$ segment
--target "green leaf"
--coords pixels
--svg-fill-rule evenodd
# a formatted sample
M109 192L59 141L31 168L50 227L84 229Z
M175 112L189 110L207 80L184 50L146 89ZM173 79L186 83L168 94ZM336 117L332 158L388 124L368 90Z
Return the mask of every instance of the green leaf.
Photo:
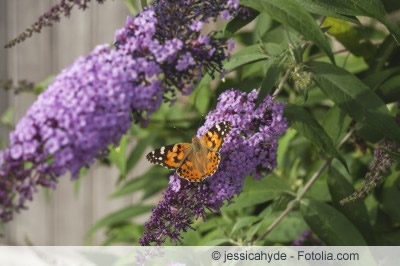
M332 62L335 62L334 57L327 39L311 15L294 0L242 0L241 4L251 7L261 12L266 13L276 20L294 29L304 36L305 39L312 41L322 50L328 55Z
M138 12L138 11L136 7L136 0L124 0L124 2L126 6L132 15L133 14L139 13Z
M326 5L330 3L327 0L325 4L323 0L296 0L299 5L300 5L308 11L312 13L317 14L323 16L331 17L343 20L354 23L360 25L359 21L356 17L352 16L342 15L340 12L340 8L337 8L337 5L332 5L328 8ZM342 8L345 8L344 5Z
M310 67L315 71L314 79L324 93L340 107L344 111L349 114L352 118L358 122L366 124L375 130L387 137L400 143L400 128L382 100L367 86L356 77L350 73L344 70L329 64L320 62L313 62Z
M312 8L319 11L324 10L328 10L328 12L333 12L337 14L349 16L366 16L371 17L376 19L386 26L393 35L395 39L400 40L400 30L397 26L386 19L387 15L388 15L381 1L379 0L296 0L301 1ZM342 18L336 17L342 19Z
M386 103L390 103L399 101L400 97L400 75L396 75L398 76L394 76L385 82L376 90L376 94Z
M230 243L230 239L228 238L216 238L218 239L214 239L208 240L207 238L207 241L202 240L196 245L205 246L219 246L223 244L227 244Z
M43 81L36 84L33 90L36 95L38 95L42 93L50 84L54 79L54 76L50 76Z
M397 152L387 151L386 152L391 158L399 163L400 163L400 153Z
M14 126L15 108L11 107L9 107L1 116L0 120L2 124L12 127Z
M340 202L341 200L353 194L355 190L351 184L347 180L339 171L332 167L329 170L328 184L333 203L336 209L338 210L347 217L347 219L355 225L363 236L369 245L374 245L375 241L371 224L370 223L367 209L363 201L359 200L348 203L349 204L341 205Z
M326 245L341 246L365 246L367 244L360 233L352 223L341 213L336 210L332 207L324 203L309 199L301 200L301 205L300 209L304 219L311 229Z
M200 242L201 238L200 233L194 230L189 230L185 232L182 232L181 234L184 241L183 242L184 246L195 246Z
M350 53L351 54L344 55L340 55L342 54L335 55L336 65L339 66L352 73L359 73L364 71L368 69L369 67L367 63L365 61L363 57L359 57L354 55ZM326 56L317 59L314 61L330 63L330 59Z
M197 110L201 115L205 115L209 109L210 100L211 94L211 92L209 88L203 87L204 88L200 88L194 96L194 105Z
M148 5L147 0L141 0L141 5L143 11Z
M363 80L364 83L369 86L372 90L376 90L386 81L390 78L395 75L400 74L400 68L398 67L394 67L396 68L391 68L381 71L373 73L365 78Z
M255 25L253 33L254 41L261 41L262 43L262 40L265 35L271 28L273 24L273 19L267 14L263 13L258 16L256 20L256 25Z
M260 220L261 219L260 217L252 216L248 216L246 217L239 217L236 222L232 228L231 233L232 234L236 233L237 231L245 227L251 226L254 223Z
M355 27L349 23L341 20L328 17L324 21L322 25L323 26L328 28L328 33L333 36L346 48L353 54L356 56L360 56L364 57L368 61L373 57L375 52L376 48L372 43L372 42L365 38L357 31Z
M327 154L337 159L348 169L346 162L342 156L339 153L335 147L332 140L321 125L318 122L307 110L299 106L291 104L286 105L284 113L288 120L291 126L295 129L315 145L322 151Z
M137 142L135 146L130 153L126 162L126 174L130 172L136 165L139 161L139 160L143 158L143 155L145 151L153 142L157 134L157 131L152 131L149 136L143 139L138 139Z
M235 210L239 209L244 208L265 202L269 201L279 196L282 192L286 191L290 191L290 188L287 184L284 179L273 176L269 176L261 180L255 180L251 178L247 178L244 184L242 193L238 196L233 199L235 202L226 207L223 207L222 210L227 211Z
M143 175L136 177L130 180L125 183L116 191L110 196L114 198L123 196L142 190L151 189L151 187L156 187L160 189L168 184L163 177L165 177L170 171L164 168L155 166L157 167L153 167ZM157 179L157 183L153 181Z
M334 107L330 108L326 115L325 114L325 118L323 122L323 127L326 131L327 133L333 141L336 147L337 146L345 136L346 132L349 127L352 120L351 119L345 112L335 105Z
M397 25L388 21L386 17L388 15L385 10L384 6L380 0L340 0L350 9L358 11L360 15L368 16L376 19L386 26L398 43L399 43L400 39L400 30Z
M95 223L89 230L87 234L87 238L90 239L93 235L96 232L100 229L104 227L113 225L114 224L126 221L132 218L148 212L155 207L151 205L132 205L119 210L108 215L103 218Z
M122 223L124 224L119 224L116 226L110 228L106 233L106 240L101 244L103 245L122 244L131 244L134 242L138 242L143 233L146 227L142 224Z
M296 239L299 235L308 229L306 224L302 218L300 213L297 211L293 211L288 214L270 234L263 240L268 242L277 243L290 243L294 239ZM272 214L265 217L261 223L257 231L261 234L274 222L281 213L282 212L273 212Z
M288 129L283 136L279 138L277 154L277 159L278 169L282 169L284 166L285 157L286 158L288 157L287 154L289 146L292 140L296 135L297 131L291 128L288 128Z
M265 76L263 80L262 81L260 91L256 102L256 106L257 106L262 103L265 97L270 93L271 89L275 86L280 75L280 73L282 69L282 58L272 58L269 60L267 60L264 66L265 72Z
M125 176L127 167L125 155L126 154L127 136L125 135L121 138L119 146L115 148L110 148L111 151L108 158L109 158L111 162L115 164L118 168L122 176Z
M268 56L262 53L260 45L256 45L249 46L242 49L237 53L232 56L230 60L225 62L224 67L226 73L230 73L238 68L248 64L268 59ZM211 76L207 73L196 86L196 90L198 90L209 85L212 80Z
M259 50L254 51L254 46L251 46L244 48L238 53L232 56L232 57L224 66L224 68L227 72L228 73L240 67L251 63L256 62L263 60L267 60L268 56L262 53L260 48Z
M397 51L398 45L394 38L390 35L389 35L380 43L376 52L375 53L370 63L369 61L370 68L367 72L365 76L368 76L373 74L376 72L381 71L385 68L387 63L390 58L394 57L395 52Z
M390 176L386 178L378 194L380 203L381 203L382 209L391 219L393 223L400 223L400 209L398 205L400 198L400 177L399 172L395 170Z
M239 15L234 18L230 21L228 22L224 30L224 36L225 38L229 38L236 32L254 20L259 14L259 13L253 10L250 14L249 16L245 16L243 19L243 16Z

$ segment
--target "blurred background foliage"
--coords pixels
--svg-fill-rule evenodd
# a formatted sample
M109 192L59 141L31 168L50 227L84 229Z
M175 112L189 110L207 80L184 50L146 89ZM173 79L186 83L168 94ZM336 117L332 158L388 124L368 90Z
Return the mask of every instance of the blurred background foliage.
M247 177L242 193L229 205L225 206L220 214L209 214L206 221L194 221L196 230L185 233L183 245L280 245L297 244L296 240L302 239L301 244L350 245L400 245L400 176L398 165L400 154L392 154L394 164L368 196L343 205L339 202L361 188L376 145L387 138L400 144L400 129L394 118L399 114L400 88L400 29L400 2L396 0L367 0L361 6L357 0L244 0L240 3L253 9L252 16L245 19L237 17L228 23L217 22L218 33L236 41L236 47L231 59L224 64L227 74L222 80L213 80L206 75L189 97L180 96L174 105L165 104L151 118L146 128L133 125L118 147L110 147L110 154L102 163L119 169L119 177L109 201L135 193L139 199L135 204L111 213L94 224L87 234L87 244L100 231L106 234L105 245L122 244L136 245L144 230L144 222L168 185L169 171L157 166L151 167L142 175L136 176L133 170L150 149L177 142L188 142L202 123L206 114L215 107L219 94L230 87L246 91L259 89L259 102L269 94L275 95L277 100L287 102L285 114L291 127L279 141L278 165L274 172L260 181ZM2 87L17 93L39 93L51 82L51 77L39 84L3 82ZM14 111L12 107L1 115L1 123L12 129ZM145 1L124 0L131 13L137 13ZM82 170L81 178L85 178L86 170ZM79 194L79 178L75 185Z

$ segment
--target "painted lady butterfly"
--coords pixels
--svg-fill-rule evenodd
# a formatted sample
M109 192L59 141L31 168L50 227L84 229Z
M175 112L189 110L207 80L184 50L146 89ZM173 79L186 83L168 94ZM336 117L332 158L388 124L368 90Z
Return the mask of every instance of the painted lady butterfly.
M191 182L200 182L213 175L216 171L220 162L220 156L219 151L221 148L225 138L229 133L231 129L231 122L226 121L215 125L200 138L194 137L192 139L192 143L179 143L162 147L151 152L146 156L147 160L154 164L157 164L176 171L179 176Z

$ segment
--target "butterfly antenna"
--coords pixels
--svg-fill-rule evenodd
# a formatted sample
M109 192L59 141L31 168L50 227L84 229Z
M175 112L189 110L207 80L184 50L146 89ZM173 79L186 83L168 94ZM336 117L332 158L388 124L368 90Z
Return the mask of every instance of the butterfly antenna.
M183 134L186 136L191 137L189 138L193 137L191 136L182 130L178 128L175 126L173 126L174 129Z

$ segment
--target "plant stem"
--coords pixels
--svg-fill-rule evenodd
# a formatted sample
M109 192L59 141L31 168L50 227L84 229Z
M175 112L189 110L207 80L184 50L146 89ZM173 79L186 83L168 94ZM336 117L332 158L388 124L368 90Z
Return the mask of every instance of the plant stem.
M282 90L284 85L288 79L291 71L291 69L288 69L285 74L281 81L280 82L272 97L275 98L277 97Z
M329 166L333 158L332 157L327 159L323 162L323 163L319 168L308 181L300 193L298 193L295 199L287 205L286 209L282 212L266 230L263 234L260 235L257 239L252 241L251 244L252 244L256 241L262 240L289 214L304 197L306 193L307 193L318 178L323 172L325 168ZM338 147L339 148L350 138L354 131L354 128L349 131L349 132L342 140L339 144Z

